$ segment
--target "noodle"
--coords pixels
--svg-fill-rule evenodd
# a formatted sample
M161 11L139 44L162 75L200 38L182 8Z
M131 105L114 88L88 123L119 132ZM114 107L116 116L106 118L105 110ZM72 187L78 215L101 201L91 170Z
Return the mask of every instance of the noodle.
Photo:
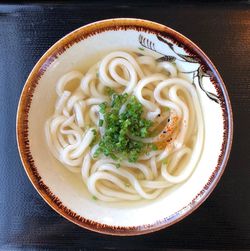
M56 92L58 97L53 116L45 123L45 133L48 146L50 151L58 161L71 171L80 175L89 192L96 198L106 202L129 200L133 201L143 199L151 200L157 197L167 188L183 182L188 179L194 170L200 158L204 137L204 127L200 103L195 87L190 83L182 78L178 77L178 70L175 64L167 62L157 62L156 58L146 55L139 55L122 51L116 51L108 54L99 62L92 67L84 74L78 71L71 71L62 76L56 84ZM106 91L107 86L113 88L116 93L134 95L143 107L144 117L154 123L152 128L156 135L144 138L130 134L127 136L132 140L145 144L153 144L157 145L157 150L141 154L135 163L123 159L119 161L100 154L99 158L94 157L99 142L95 142L96 132L101 138L105 133L105 125L100 125L100 121L104 121L104 117L100 110L100 104L109 100ZM126 101L119 110L119 115L124 112L128 104Z

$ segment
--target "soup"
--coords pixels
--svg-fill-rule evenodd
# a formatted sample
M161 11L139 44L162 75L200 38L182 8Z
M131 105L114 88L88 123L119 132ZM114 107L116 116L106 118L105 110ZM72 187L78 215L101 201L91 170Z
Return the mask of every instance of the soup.
M83 183L92 195L93 199L110 202L117 201L134 201L143 199L150 200L155 199L165 190L188 179L198 163L201 153L204 138L203 131L203 121L199 99L194 85L181 77L177 67L174 63L162 61L152 56L134 52L115 51L108 54L84 73L77 71L71 71L62 76L56 84L56 92L58 96L53 115L47 121L45 127L46 140L51 153L64 167L82 177Z

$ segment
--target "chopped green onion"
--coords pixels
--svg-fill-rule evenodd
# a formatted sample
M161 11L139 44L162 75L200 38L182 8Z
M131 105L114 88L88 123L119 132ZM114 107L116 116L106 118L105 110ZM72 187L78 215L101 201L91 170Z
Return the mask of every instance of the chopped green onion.
M98 200L98 198L97 197L93 195L92 198L94 200Z
M156 151L157 149L158 151L158 147L154 144L152 144L152 150Z
M106 92L108 96L112 96L115 92L114 89L110 88L111 87L106 87L105 89L105 93Z
M94 152L93 157L95 159L99 156L100 152L100 148L99 148Z
M165 159L162 161L163 162L161 163L166 165L167 163L167 159Z
M103 125L104 120L102 119L100 119L99 122L99 126L102 127Z
M99 109L100 113L104 114L105 112L105 110L107 105L104 101L104 103L102 103L99 105L100 109L100 111Z
M96 129L92 129L91 131L93 132L94 136L98 135L97 134L97 133Z
M128 136L130 135L142 138L149 137L149 129L153 122L142 117L143 113L143 107L141 103L137 100L135 96L130 96L126 93L122 94L112 93L110 102L106 102L99 105L100 109L99 111L103 114L103 120L99 120L99 126L105 125L105 132L99 143L98 151L93 155L97 157L101 153L116 160L119 159L126 159L130 162L136 162L140 155L148 145L132 139ZM120 112L121 108L124 111ZM124 103L126 106L124 107Z

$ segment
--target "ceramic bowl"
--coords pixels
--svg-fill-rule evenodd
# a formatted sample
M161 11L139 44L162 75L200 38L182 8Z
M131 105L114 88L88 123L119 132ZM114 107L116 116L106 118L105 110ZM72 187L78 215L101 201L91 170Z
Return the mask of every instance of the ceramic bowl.
M56 43L45 53L34 67L26 82L21 95L17 115L17 138L19 150L23 165L30 180L43 199L56 211L70 221L82 227L102 233L114 235L137 235L152 232L169 226L179 221L188 215L201 205L216 186L225 168L230 152L232 141L233 129L232 110L226 88L221 77L213 64L201 49L187 38L170 28L154 22L137 19L120 18L101 21L84 26L72 32L61 39ZM59 163L50 153L45 140L44 127L45 121L52 115L56 98L55 85L60 76L69 71L76 69L83 72L107 53L118 49L131 50L161 56L163 60L175 62L184 77L194 84L199 95L202 108L205 127L205 139L202 154L198 164L190 178L185 182L170 189L156 200L127 203L106 203L99 201L94 201L86 189L79 175L70 172Z

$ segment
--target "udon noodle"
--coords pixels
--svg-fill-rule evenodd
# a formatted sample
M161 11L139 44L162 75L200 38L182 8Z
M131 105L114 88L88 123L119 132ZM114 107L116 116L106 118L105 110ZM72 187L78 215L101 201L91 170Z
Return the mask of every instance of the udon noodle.
M88 70L85 74L76 70L68 72L60 78L56 85L57 100L53 116L49 118L45 125L46 139L50 150L56 159L62 163L65 168L82 176L83 182L94 198L107 202L129 200L133 201L143 199L151 200L157 197L167 188L183 182L189 178L196 166L201 154L204 136L203 132L204 128L201 108L196 88L189 82L179 76L177 66L169 62L158 62L155 57L132 52L116 51L108 54ZM159 146L156 150L141 154L136 162L131 162L126 159L119 160L119 168L117 168L117 161L102 154L97 158L93 157L99 143L92 144L95 137L95 129L100 137L104 135L106 128L98 124L99 120L103 118L99 105L109 100L105 91L107 87L114 89L118 93L123 94L134 95L143 107L143 116L154 123L151 130L156 131L156 135L143 138L131 135L132 139L146 144L151 143Z

